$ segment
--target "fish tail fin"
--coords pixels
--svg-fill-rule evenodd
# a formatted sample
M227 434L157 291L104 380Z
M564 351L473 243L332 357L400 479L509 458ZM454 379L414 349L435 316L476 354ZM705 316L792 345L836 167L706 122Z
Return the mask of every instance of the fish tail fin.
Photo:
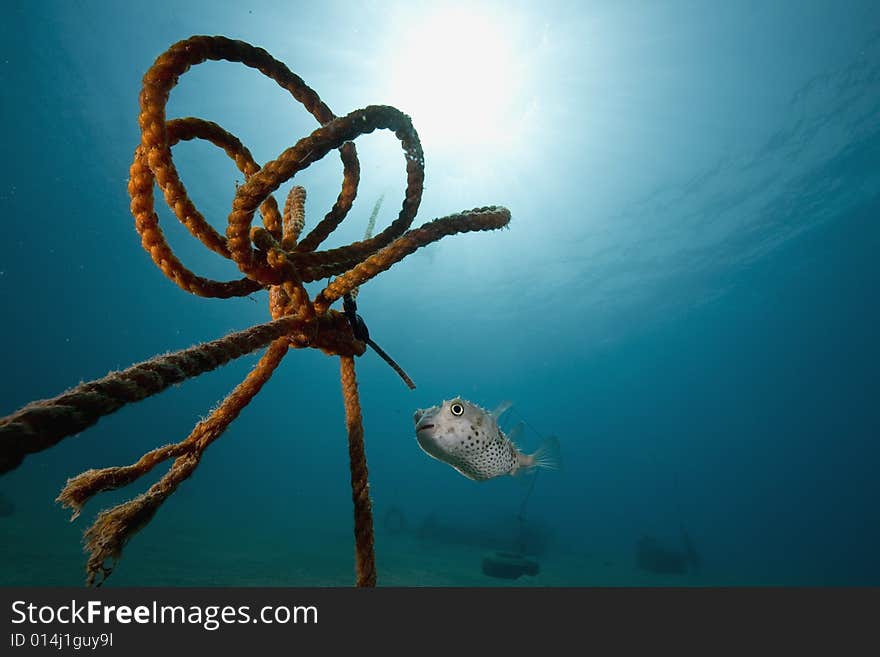
M559 440L554 436L547 437L535 452L526 456L524 465L531 468L540 468L544 469L557 470L561 469L561 457Z

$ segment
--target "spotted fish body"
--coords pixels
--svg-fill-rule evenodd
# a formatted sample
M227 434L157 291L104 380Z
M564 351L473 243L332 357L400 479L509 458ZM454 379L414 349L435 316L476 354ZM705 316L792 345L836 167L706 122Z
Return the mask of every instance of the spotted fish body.
M446 463L468 478L480 481L504 475L515 475L523 468L542 467L555 467L556 461L549 448L557 445L553 438L534 454L528 455L520 452L512 440L499 428L497 419L510 404L504 405L493 413L461 398L455 398L432 408L417 410L414 415L416 438L421 448L432 457Z

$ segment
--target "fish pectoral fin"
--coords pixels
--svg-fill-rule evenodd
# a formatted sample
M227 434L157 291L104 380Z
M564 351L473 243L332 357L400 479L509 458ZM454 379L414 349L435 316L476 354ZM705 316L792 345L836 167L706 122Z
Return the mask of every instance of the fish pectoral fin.
M507 435L507 439L516 446L523 433L525 425L525 422L520 422L512 428L510 432Z

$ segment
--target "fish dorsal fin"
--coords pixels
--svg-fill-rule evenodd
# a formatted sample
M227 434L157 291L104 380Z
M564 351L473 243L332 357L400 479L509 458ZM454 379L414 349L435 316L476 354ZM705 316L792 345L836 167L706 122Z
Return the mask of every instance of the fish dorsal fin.
M497 420L508 410L512 407L512 401L508 400L500 402L492 412L493 417Z

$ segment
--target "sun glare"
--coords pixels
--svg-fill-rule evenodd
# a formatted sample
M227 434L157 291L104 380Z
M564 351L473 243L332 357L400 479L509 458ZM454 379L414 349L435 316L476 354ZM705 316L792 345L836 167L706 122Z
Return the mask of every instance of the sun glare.
M444 9L428 10L407 19L404 43L397 43L390 57L389 95L395 105L410 115L426 147L437 147L450 140L466 140L471 144L499 146L509 141L525 111L520 98L525 78L525 63L517 54L514 29L500 17L469 9Z

